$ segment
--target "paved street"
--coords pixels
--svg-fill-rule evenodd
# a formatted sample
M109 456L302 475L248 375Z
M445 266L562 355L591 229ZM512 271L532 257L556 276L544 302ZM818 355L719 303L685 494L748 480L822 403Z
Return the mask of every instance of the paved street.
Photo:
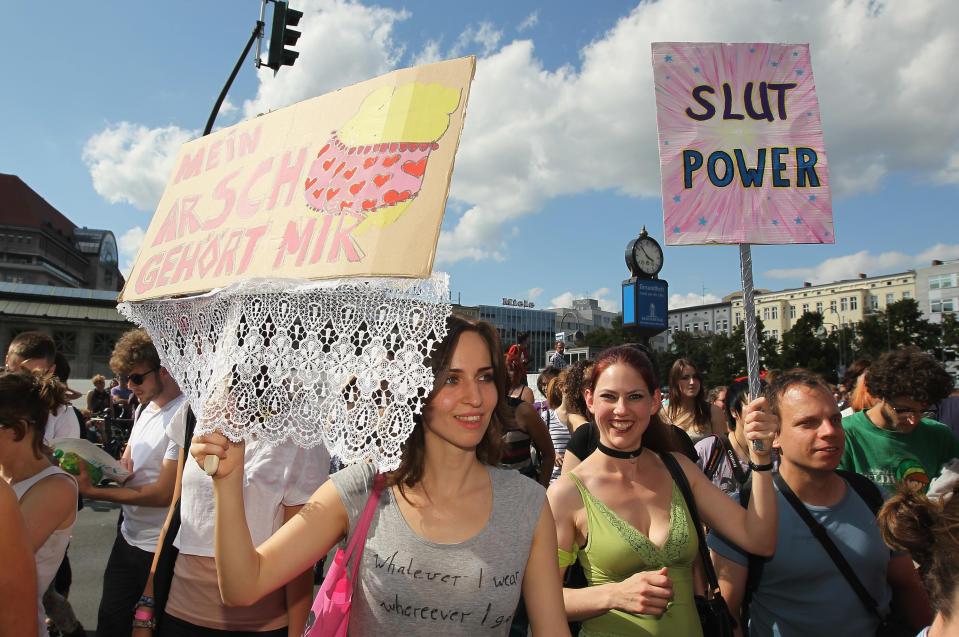
M78 514L78 519L74 529L74 536L69 549L69 553L73 574L73 583L69 598L78 618L91 636L96 628L96 618L102 587L102 577L115 536L117 522L120 506L113 503L85 500L85 506Z

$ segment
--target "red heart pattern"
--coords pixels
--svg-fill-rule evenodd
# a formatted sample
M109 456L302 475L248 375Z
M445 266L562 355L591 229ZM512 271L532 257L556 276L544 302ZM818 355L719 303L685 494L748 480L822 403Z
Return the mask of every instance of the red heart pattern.
M425 175L429 154L439 146L434 142L392 142L349 147L342 143L334 132L328 142L318 151L304 184L307 204L315 210L329 214L338 214L342 211L367 214L379 209L411 201L418 195ZM389 182L390 189L384 189Z

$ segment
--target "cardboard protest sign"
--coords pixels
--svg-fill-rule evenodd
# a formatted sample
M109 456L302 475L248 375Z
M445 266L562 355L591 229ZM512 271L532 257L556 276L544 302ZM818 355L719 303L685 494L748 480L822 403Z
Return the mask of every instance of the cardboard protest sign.
M250 120L184 144L120 298L121 302L203 292L249 277L296 277L314 279L359 276L429 277L431 270L475 64L473 56L396 71Z
M825 150L808 44L652 43L652 53L657 111L666 245L834 243L833 220Z

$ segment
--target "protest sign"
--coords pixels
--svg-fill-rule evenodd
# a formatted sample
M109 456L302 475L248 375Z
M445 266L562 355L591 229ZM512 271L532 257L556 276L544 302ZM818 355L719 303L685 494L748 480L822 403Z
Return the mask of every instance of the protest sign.
M833 219L825 150L808 44L652 43L666 245L834 243Z
M432 265L475 64L473 56L397 71L248 120L183 145L120 299L125 302L209 291L241 279L255 277L294 277L312 279L365 276L430 277Z

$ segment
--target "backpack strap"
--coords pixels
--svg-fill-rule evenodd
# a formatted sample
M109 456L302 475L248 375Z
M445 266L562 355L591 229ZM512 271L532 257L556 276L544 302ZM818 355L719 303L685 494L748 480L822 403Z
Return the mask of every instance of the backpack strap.
M751 602L752 594L758 589L764 568L766 558L750 553L748 555L747 576L744 593L743 600L740 606L740 625L745 627L748 626L749 616L749 606ZM752 478L751 471L746 480L739 490L739 497L740 503L743 508L747 508L751 494Z
M719 465L719 463L725 452L725 446L722 437L714 433L712 435L716 440L706 465L703 470L708 479L711 481Z
M869 478L860 474L850 471L837 469L836 473L842 477L853 489L857 494L867 505L872 512L875 517L884 503L883 495L878 486Z

